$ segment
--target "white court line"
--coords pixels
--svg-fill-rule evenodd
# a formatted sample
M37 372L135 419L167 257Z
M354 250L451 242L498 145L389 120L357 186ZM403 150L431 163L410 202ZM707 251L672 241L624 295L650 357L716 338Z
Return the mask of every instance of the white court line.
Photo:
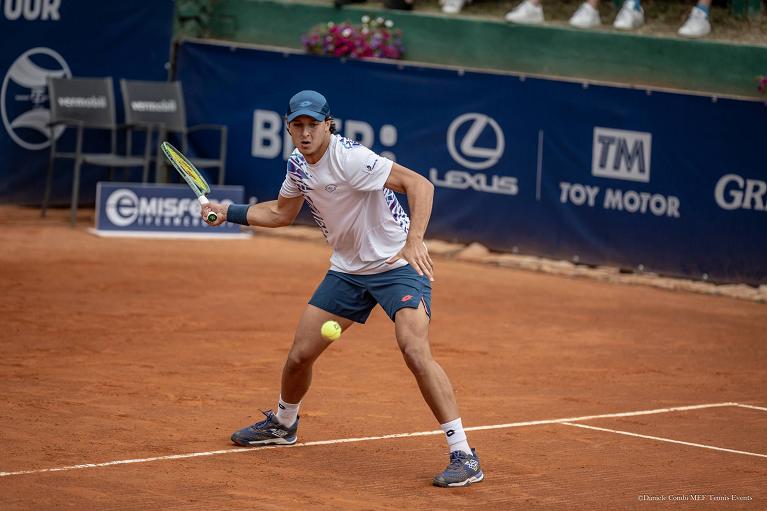
M745 455L767 458L767 454L762 454L725 448L702 444L687 442L666 438L640 434L623 431L592 426L582 424L578 424L563 422L562 425L582 428L613 433L618 434L635 437L689 446L714 450Z
M740 407L745 408L759 410L763 411L767 411L767 407L761 407L753 405L750 405L737 403L734 405Z
M379 436L327 440L298 443L291 445L267 446L256 448L236 448L212 451L170 455L145 458L121 460L107 462L82 464L52 468L9 472L0 472L0 477L4 477L51 472L55 472L141 463L238 453L277 448L283 449L290 448L347 443L444 434L441 430L431 431L394 434ZM738 406L738 403L726 402L666 408L568 418L542 420L463 428L467 431L477 431L508 428L574 422L595 419L625 417L720 407Z
M627 417L654 414L719 407L726 407L737 406L737 403L731 402L706 404L666 408L629 412L586 416L571 418L544 420L503 424L497 425L464 428L465 431L475 431L527 426L538 425L554 424L566 422L578 422L586 420L609 418ZM442 433L440 431L435 433Z

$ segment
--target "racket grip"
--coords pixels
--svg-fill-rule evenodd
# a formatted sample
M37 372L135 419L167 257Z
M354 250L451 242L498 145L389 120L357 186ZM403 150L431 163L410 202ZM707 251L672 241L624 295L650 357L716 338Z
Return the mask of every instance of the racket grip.
M207 216L207 221L211 223L215 222L218 218L215 212L210 212ZM209 200L204 196L202 195L198 197L198 199L199 203L204 206L205 205L209 203Z

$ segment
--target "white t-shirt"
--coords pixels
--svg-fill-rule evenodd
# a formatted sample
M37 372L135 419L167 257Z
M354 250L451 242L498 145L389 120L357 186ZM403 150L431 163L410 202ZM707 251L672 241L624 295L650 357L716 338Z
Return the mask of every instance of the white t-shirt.
M384 262L404 246L409 228L410 221L393 192L383 187L390 174L393 162L375 153L356 142L337 135L332 135L328 149L316 164L309 164L296 148L288 159L286 176L279 194L290 199L303 195L316 222L334 251L331 257L331 270L353 274L376 274L406 265L406 261L400 260L391 265Z

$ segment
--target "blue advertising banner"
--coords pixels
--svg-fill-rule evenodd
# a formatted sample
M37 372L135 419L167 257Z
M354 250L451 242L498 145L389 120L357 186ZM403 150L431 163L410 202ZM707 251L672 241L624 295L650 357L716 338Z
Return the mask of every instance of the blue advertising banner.
M340 132L428 177L437 188L428 236L465 242L476 241L494 249L717 281L767 283L767 167L764 163L763 129L767 108L759 102L516 76L330 58L190 41L180 45L176 75L184 84L191 122L216 122L230 125L227 182L245 185L246 194L265 201L276 197L285 174L285 160L292 149L282 119L290 95L310 87L326 94Z
M213 237L241 235L240 225L227 223L215 228L208 226L200 217L200 204L187 185L98 182L96 194L96 233L107 235L150 234L165 236L172 234L179 234L188 237L203 235ZM208 196L210 200L223 203L243 203L244 189L240 186L218 186L212 188Z
M0 14L0 126L0 155L4 164L0 167L0 199L6 202L41 204L50 144L50 133L46 125L49 119L49 106L46 82L48 77L97 77L112 76L117 85L121 79L167 80L174 5L173 0L139 0L128 2L93 2L66 0L9 0L3 2ZM55 203L68 203L71 191L72 161L57 164L52 198ZM86 166L83 173L81 198L84 202L93 201L96 180L104 176L104 170ZM121 108L119 91L115 91L119 112Z

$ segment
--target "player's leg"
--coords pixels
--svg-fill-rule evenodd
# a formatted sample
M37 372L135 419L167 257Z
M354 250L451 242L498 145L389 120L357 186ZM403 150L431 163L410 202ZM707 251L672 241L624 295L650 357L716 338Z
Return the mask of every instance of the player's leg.
M458 409L451 384L443 369L432 357L428 334L431 310L431 283L427 277L418 275L410 265L373 276L368 277L368 290L395 323L395 331L398 344L407 365L415 377L423 396L436 418L442 424L458 418Z
M294 340L283 369L281 385L281 399L289 403L300 403L311 385L313 363L331 343L322 337L320 331L323 324L327 321L334 320L338 322L344 331L354 323L354 321L326 311L309 303L303 313L295 333Z
M475 451L469 447L463 428L451 382L443 369L432 356L428 334L431 314L431 284L427 277L419 276L409 265L377 276L370 287L371 292L394 322L397 341L406 363L415 377L422 395L444 431L450 451L450 462L447 469L434 478L433 484L444 487L462 486L481 481L484 477Z
M365 289L334 274L336 272L329 272L310 300L302 315L295 333L293 343L283 369L280 397L276 414L271 411L264 412L266 419L236 432L230 437L235 444L246 446L257 446L271 444L292 444L296 442L296 434L299 420L298 408L311 383L313 363L331 343L321 336L321 327L324 322L335 319L345 331L354 321L364 323L376 303Z
M450 450L450 461L446 469L433 479L433 484L442 487L459 487L482 481L484 477L476 451L469 446L459 413L452 385L444 370L432 356L428 336L429 318L426 313L425 300L416 308L401 308L395 314L395 328L397 341L408 367L414 375L424 398L439 422L444 433Z
M445 372L432 355L428 338L429 318L422 303L416 308L402 308L397 311L395 318L395 331L398 344L408 367L415 377L420 390L436 419L442 424L452 421L459 417L458 409L451 382Z

